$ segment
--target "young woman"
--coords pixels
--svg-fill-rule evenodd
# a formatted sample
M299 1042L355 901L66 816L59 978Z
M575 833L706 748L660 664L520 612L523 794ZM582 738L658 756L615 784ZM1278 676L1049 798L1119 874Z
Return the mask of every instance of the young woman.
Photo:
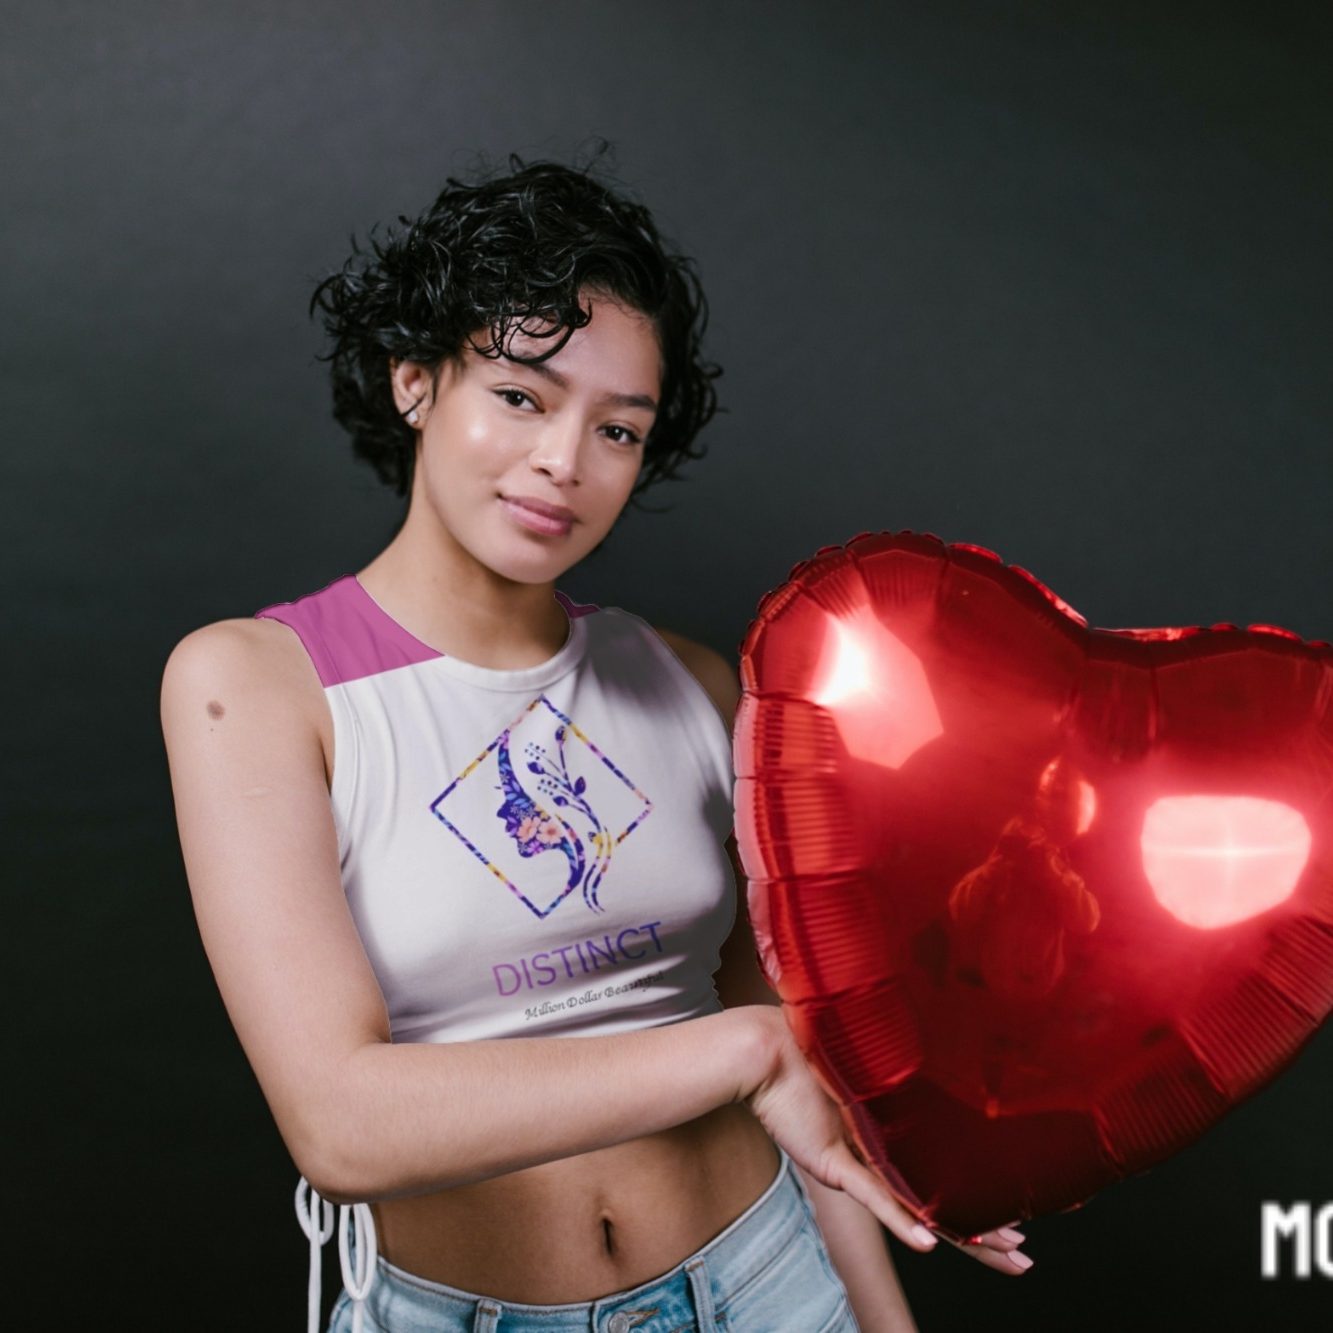
M935 1243L852 1152L836 1107L806 1066L757 967L731 825L730 722L740 694L734 667L715 652L616 608L572 603L555 582L605 540L628 501L676 470L714 410L713 367L699 355L707 308L689 262L665 248L648 213L581 170L511 159L509 176L448 186L423 216L368 244L314 294L331 336L335 412L362 459L408 500L401 529L367 566L299 599L198 629L178 643L165 668L161 706L182 846L199 928L224 1001L301 1178L296 1204L312 1248L310 1330L317 1328L320 1245L331 1235L335 1202L344 1281L330 1329L727 1330L768 1333L912 1328L880 1226L920 1251ZM966 1248L1000 1271L1022 1272L1018 1233L1004 1230Z

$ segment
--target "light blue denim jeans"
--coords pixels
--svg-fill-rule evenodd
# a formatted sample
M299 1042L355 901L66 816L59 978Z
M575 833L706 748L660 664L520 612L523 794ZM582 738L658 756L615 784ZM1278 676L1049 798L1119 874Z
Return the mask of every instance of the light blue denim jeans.
M362 1333L843 1333L859 1333L844 1286L834 1271L802 1179L779 1145L780 1167L768 1189L740 1216L704 1246L667 1273L644 1284L585 1303L537 1305L510 1302L424 1280L377 1257L375 1279L363 1307ZM334 1306L327 1333L352 1333L352 1301L344 1288Z

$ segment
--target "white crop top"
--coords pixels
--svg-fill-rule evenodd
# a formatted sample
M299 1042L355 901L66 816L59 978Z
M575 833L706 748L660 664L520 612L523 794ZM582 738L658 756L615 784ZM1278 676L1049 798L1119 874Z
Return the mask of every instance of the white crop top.
M334 758L330 798L348 904L386 1002L394 1043L619 1033L718 1012L721 1007L712 979L737 911L736 884L724 843L733 826L733 752L724 721L707 693L656 632L631 612L557 598L570 620L566 643L549 661L527 669L490 669L447 656L421 643L382 609L351 574L314 593L255 613L284 622L298 634L322 682L333 720ZM341 1207L340 1254L357 1326L375 1269L373 1222L365 1204ZM301 1178L296 1210L312 1246L310 1331L318 1327L320 1247L332 1232L331 1207ZM356 1274L348 1273L346 1225L350 1217L358 1229Z

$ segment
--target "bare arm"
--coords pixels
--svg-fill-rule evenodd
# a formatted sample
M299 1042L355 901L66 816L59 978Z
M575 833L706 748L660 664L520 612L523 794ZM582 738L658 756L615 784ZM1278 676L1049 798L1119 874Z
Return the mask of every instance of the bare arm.
M394 1045L385 1003L344 896L316 708L328 707L312 665L291 631L277 622L234 620L197 630L177 644L163 674L162 718L183 855L201 936L225 1005L292 1158L317 1191L333 1202L373 1201L450 1188L658 1132L728 1103L742 1100L798 1164L855 1197L909 1245L923 1246L910 1215L848 1148L836 1107L808 1069L777 1009L759 1004L623 1035Z

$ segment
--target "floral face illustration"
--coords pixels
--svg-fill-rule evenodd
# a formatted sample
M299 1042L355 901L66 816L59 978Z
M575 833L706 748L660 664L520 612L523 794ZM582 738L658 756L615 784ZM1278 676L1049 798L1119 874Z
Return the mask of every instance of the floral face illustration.
M496 750L504 800L495 813L505 821L506 832L514 839L521 855L527 858L558 849L567 859L569 867L568 889L581 885L584 900L593 911L604 911L596 894L611 860L611 842L586 796L586 780L581 775L571 780L565 746L567 730L563 725L555 730L556 754L553 760L542 745L531 742L526 746L528 772L538 777L536 788L554 807L566 810L570 818L580 814L588 824L587 844L567 817L546 815L525 789L515 771L509 751L509 729L502 733ZM588 859L588 846L592 851L592 863Z

